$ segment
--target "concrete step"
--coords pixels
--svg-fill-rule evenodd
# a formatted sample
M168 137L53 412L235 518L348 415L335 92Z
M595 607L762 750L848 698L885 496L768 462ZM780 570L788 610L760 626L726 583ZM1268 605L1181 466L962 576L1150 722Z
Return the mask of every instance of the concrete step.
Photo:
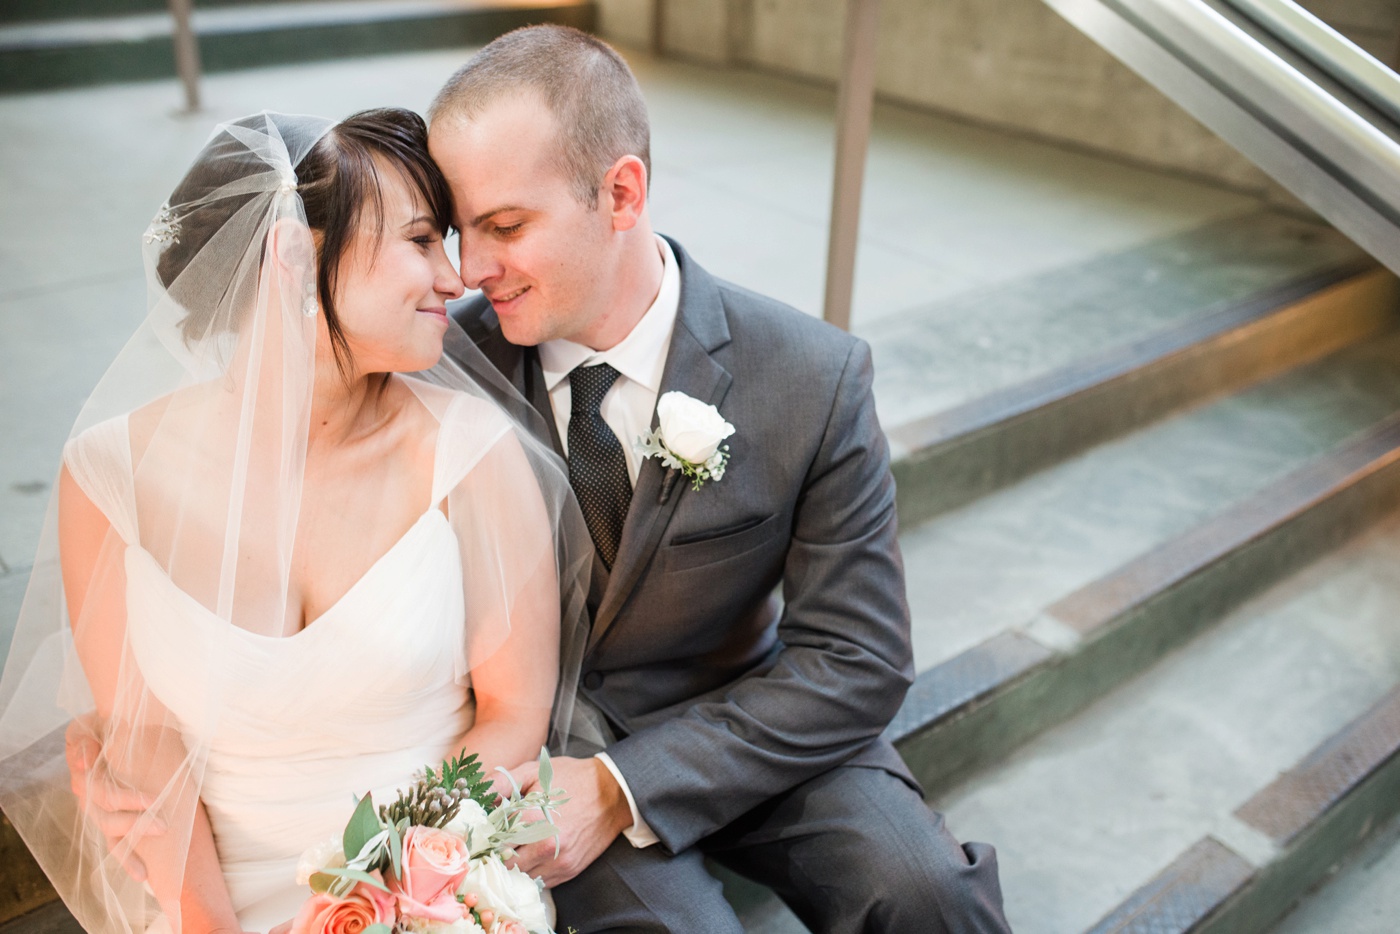
M1334 233L1271 211L1219 222L1183 236L882 321L868 333L877 359L877 400L894 449L902 519L909 523L936 515L1178 408L1279 373L1389 326L1400 303L1395 282Z
M919 677L889 732L930 790L943 787L996 760L1039 731L1068 717L1099 694L1144 668L1229 607L1360 529L1382 512L1399 486L1400 334L1392 333L1214 403L1130 434L903 534Z
M1395 688L1368 710L1255 795L1094 926L1089 934L1120 934L1147 929L1172 934L1253 934L1270 930L1304 892L1330 874L1340 860L1365 843L1375 826L1390 819L1400 810L1400 687ZM1331 922L1327 930L1357 930ZM1395 915L1389 916L1389 930L1394 930Z
M933 416L895 427L890 433L897 456L901 515L917 521L956 507L1183 406L1199 402L1284 371L1390 327L1400 309L1400 290L1393 275L1368 264L1344 265L1286 283L1125 346L1112 349Z
M506 31L531 23L556 22L591 30L595 15L594 3L577 0L312 0L308 2L239 3L195 10L192 23L199 41L203 69L210 72L425 49L480 46ZM162 12L25 21L0 26L0 94L174 76L171 16Z
M1054 934L1084 931L1260 931L1326 871L1365 828L1383 821L1400 805L1400 692L1400 632L1393 624L1400 607L1400 521L1391 516L1383 525L1260 595L1139 678L1106 696L1071 721L1040 736L966 787L934 797L960 838L994 840L999 849L1009 917L1016 929Z

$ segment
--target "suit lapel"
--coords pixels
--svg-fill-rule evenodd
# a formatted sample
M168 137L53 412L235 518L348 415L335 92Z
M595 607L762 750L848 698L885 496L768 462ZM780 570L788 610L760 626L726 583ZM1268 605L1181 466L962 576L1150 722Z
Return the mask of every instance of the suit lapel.
M681 299L658 395L675 390L719 408L732 381L731 375L711 354L729 341L729 333L718 289L713 279L672 240L671 244L681 270ZM675 510L688 491L688 484L680 477L673 478L668 496L662 497L668 471L653 457L642 464L625 523L617 557L593 621L590 650L598 644L614 622L640 576L652 558ZM657 416L653 410L652 428L657 427Z

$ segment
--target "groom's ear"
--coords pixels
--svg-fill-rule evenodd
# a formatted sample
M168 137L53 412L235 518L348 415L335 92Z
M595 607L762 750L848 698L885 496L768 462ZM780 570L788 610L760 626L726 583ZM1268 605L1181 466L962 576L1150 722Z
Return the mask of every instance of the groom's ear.
M276 221L269 232L266 254L282 271L299 273L314 267L316 246L312 231L306 223L294 217L283 217Z
M613 230L622 231L633 229L645 213L649 181L645 164L635 155L624 155L617 160L604 177L601 201L611 214Z

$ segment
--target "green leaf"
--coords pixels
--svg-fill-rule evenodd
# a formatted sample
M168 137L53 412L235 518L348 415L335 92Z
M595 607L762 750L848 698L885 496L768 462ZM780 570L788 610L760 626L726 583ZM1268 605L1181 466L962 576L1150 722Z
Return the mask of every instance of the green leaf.
M352 860L358 857L365 845L383 829L375 812L371 794L367 793L359 802L345 829L342 842L347 860Z
M369 873L359 870L344 868L329 868L323 871L328 874L358 882L362 882L387 892L389 891L387 885Z
M389 851L393 875L397 878L402 878L401 866L402 852L402 842L397 828L391 824L388 828Z
M498 766L496 770L504 775L509 782L513 790L512 798L519 798L521 793L521 787L510 772L503 767Z
M377 923L364 929L363 934L392 934L391 928L383 923Z
M540 752L538 776L541 787L547 792L550 790L553 777L552 765L546 748L542 747Z
M537 821L525 825L518 829L514 829L503 835L505 841L513 845L524 845L551 838L558 834L558 829L553 825L545 821Z
M312 874L309 880L309 884L313 893L319 894L328 891L337 877L323 872L317 872Z

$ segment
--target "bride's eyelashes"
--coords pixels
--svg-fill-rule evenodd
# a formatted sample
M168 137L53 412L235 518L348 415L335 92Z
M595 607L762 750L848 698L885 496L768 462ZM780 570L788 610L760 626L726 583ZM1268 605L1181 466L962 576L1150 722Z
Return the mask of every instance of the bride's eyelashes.
M495 235L503 237L509 237L518 233L523 226L523 221L509 226L496 226L493 231Z

